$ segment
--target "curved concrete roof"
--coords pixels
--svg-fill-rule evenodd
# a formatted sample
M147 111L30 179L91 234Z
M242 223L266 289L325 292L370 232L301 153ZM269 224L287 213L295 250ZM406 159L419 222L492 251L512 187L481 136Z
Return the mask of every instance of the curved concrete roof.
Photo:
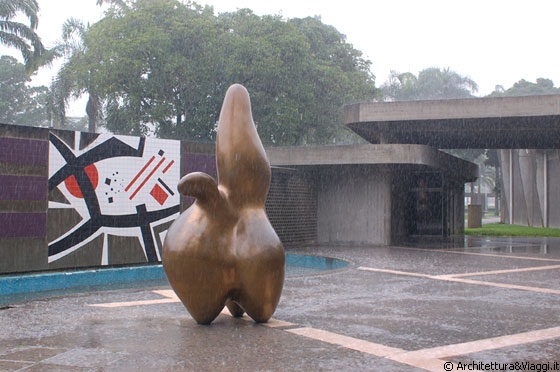
M355 132L371 143L422 144L438 148L560 148L560 95L458 99L452 100L401 101L397 102L362 103L345 106L345 124Z

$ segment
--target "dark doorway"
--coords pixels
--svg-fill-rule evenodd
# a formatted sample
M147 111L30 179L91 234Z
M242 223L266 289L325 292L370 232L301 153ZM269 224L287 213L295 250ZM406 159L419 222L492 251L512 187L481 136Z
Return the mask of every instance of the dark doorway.
M408 219L407 224L407 228L409 235L444 235L443 212L444 208L443 201L443 175L439 172L415 172L411 176L410 188L407 195L407 212Z

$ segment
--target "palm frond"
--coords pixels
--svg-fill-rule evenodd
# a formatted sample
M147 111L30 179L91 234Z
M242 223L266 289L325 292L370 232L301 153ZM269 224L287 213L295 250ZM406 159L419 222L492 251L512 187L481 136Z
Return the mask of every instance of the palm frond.
M30 28L34 30L37 29L39 19L38 18L39 6L37 0L0 0L0 17L5 19L9 19L15 17L19 12L23 13L30 21Z
M46 60L43 56L46 51L39 36L35 33L38 23L38 12L39 8L37 0L0 0L0 42L6 46L18 49L22 54L28 74L34 71ZM10 20L15 17L20 13L22 13L31 21L29 26L23 23Z

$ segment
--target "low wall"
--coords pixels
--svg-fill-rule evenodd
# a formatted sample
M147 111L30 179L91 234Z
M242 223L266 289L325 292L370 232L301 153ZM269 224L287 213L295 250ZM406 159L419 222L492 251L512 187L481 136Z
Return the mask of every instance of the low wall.
M181 197L175 188L180 177L193 171L201 171L216 177L214 145L192 143L152 138L95 134L0 124L0 274L86 267L156 263L161 261L161 248L167 229L179 213L192 203L192 199ZM301 189L308 193L313 189L305 186L306 180L292 172L279 177L273 169L272 199L266 202L272 223L282 240L293 244L315 239L315 221L302 222L289 229L282 229L282 224L292 220L286 216L297 215L303 206L290 193Z

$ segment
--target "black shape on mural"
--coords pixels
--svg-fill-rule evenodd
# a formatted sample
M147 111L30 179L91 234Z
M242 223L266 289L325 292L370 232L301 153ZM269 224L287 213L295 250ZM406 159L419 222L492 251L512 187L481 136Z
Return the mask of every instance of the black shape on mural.
M171 188L160 178L158 178L158 182L166 189L169 194L174 195L175 195Z

